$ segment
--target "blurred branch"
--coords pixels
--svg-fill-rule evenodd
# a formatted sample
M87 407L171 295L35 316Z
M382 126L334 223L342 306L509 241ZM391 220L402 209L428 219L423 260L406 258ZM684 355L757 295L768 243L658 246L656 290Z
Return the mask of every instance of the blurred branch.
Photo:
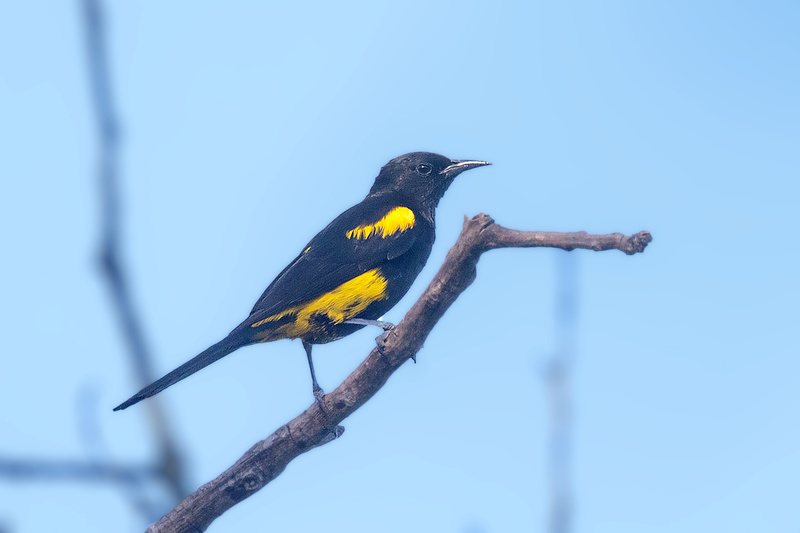
M104 20L99 0L82 0L90 80L99 135L100 150L98 171L102 213L101 265L133 359L138 381L142 386L151 382L153 377L141 327L131 299L126 276L119 259L120 237L120 205L117 179L119 135L118 121L114 109L107 62ZM150 490L147 482L158 481L169 490L173 501L178 501L190 491L183 479L182 462L158 402L149 402L150 417L158 443L158 461L149 465L126 465L97 460L34 460L0 459L0 478L115 483L122 487L133 506L149 520L159 516L165 507L163 492ZM83 417L81 427L86 441L99 451L97 433L89 418Z
M572 442L571 428L572 414L570 391L570 381L575 355L575 330L577 299L575 256L559 256L556 308L557 344L555 353L549 362L545 378L550 399L551 417L550 442L550 513L548 530L552 533L569 533L572 528L573 503L570 482L570 465Z
M147 465L136 465L132 466L104 463L73 461L68 460L60 461L36 460L8 460L0 459L0 476L10 478L27 479L62 480L105 481L126 484L137 484L147 478L153 478L163 475L159 470Z
M138 382L142 387L155 379L150 362L151 358L144 339L144 334L130 294L128 278L120 259L120 205L118 179L119 123L114 109L108 65L104 18L99 0L84 0L83 4L87 42L89 72L99 136L100 154L98 173L102 208L101 265L131 356ZM159 402L149 402L150 421L158 443L160 470L177 501L190 491L184 480L182 461Z
M237 503L252 495L278 476L292 459L322 443L337 429L337 425L373 396L400 365L417 354L431 330L453 302L475 280L477 263L482 253L495 248L518 247L552 247L570 250L577 248L596 250L618 249L628 254L640 253L652 239L649 233L641 232L632 236L614 235L590 235L586 233L560 233L516 231L499 226L488 216L482 214L466 220L458 241L448 253L444 263L424 293L394 330L390 332L382 350L373 349L368 356L340 386L322 398L321 405L314 403L304 412L250 449L232 466L218 477L201 487L178 505L175 509L149 528L148 533L196 532L205 530L211 522Z
M11 480L40 481L56 481L117 484L125 491L132 506L148 520L155 520L164 510L163 502L149 495L147 490L148 482L155 481L163 481L163 471L151 465L122 465L109 462L66 460L18 460L0 459L0 476Z

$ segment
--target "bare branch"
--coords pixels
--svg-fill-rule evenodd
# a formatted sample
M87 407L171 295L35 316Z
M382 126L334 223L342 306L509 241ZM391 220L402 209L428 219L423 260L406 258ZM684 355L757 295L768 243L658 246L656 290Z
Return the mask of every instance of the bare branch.
M590 235L586 233L552 233L516 231L496 225L490 217L482 214L465 221L461 235L448 253L444 263L426 290L397 327L389 333L383 350L373 349L368 356L342 384L322 399L322 408L315 403L294 419L254 446L221 475L198 489L158 522L147 529L148 533L197 532L206 530L211 522L237 503L252 495L278 476L292 459L320 444L336 430L337 425L373 396L400 365L417 353L434 326L449 307L476 277L476 266L481 254L491 249L507 247L554 247L569 250L576 248L598 250L617 249L629 254L641 252L652 239L649 233L644 232L628 237L619 234L605 235Z
M522 231L505 228L498 225L493 225L491 230L492 236L489 240L490 248L517 247L550 247L571 251L575 249L585 249L600 251L616 249L630 255L642 252L652 239L651 235L645 231L629 236L618 233L603 235L591 235L585 232L568 233L548 232Z

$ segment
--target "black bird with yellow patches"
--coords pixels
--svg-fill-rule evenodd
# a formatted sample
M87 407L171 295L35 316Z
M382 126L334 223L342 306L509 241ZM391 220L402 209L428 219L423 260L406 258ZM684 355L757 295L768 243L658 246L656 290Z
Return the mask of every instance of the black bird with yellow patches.
M490 164L482 161L454 160L433 153L417 152L395 158L382 168L366 198L340 215L303 247L301 253L280 273L259 298L248 317L225 338L147 387L114 409L121 410L157 393L243 346L282 339L300 338L307 353L315 397L319 399L323 393L316 380L311 354L312 345L330 342L350 334L369 324L392 327L377 320L404 296L427 261L435 238L434 215L438 203L456 176L466 170Z

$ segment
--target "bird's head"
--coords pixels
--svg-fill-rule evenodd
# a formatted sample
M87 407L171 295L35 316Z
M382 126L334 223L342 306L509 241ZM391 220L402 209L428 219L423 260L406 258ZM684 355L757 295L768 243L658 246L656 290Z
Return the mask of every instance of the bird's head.
M485 161L467 160L453 160L441 155L425 152L413 152L391 160L382 169L370 191L370 195L390 193L397 193L426 207L435 208L449 186L458 175L466 170L491 164Z

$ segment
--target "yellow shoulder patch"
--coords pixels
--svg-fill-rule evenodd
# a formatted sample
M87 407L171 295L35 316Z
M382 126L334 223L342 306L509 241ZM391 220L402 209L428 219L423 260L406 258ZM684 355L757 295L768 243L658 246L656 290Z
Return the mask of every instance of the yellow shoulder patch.
M345 236L349 239L366 239L372 236L377 236L384 238L409 229L415 226L415 217L413 212L407 207L400 206L391 210L383 217L375 223L360 225L348 231Z

